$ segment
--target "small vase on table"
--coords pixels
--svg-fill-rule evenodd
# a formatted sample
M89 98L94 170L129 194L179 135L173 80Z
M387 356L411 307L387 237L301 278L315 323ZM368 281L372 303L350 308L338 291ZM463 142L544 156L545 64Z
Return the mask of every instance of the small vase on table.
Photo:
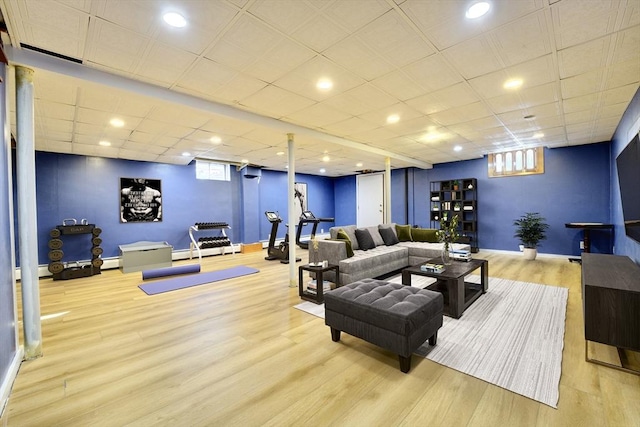
M442 263L445 265L451 265L451 261L449 249L449 244L448 242L444 242L443 247L441 258L442 258Z

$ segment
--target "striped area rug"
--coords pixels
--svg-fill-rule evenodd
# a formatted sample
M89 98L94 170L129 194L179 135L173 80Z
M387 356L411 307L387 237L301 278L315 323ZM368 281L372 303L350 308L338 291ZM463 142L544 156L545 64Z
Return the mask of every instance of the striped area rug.
M564 288L495 278L489 278L489 291L467 309L459 320L445 316L443 326L438 333L438 344L431 348L426 341L415 353L433 361L555 408L558 402L568 289ZM304 302L294 307L319 317L324 317L324 306ZM467 280L479 283L479 276L469 276ZM388 281L400 283L400 277L395 277ZM424 282L418 286L429 284Z

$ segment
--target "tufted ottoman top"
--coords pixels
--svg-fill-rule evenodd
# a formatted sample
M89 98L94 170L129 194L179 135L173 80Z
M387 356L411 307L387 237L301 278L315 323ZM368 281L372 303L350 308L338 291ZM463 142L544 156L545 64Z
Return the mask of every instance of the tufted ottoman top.
M364 279L325 293L325 309L330 310L381 328L404 335L409 334L423 325L434 316L442 316L443 306L443 297L441 293L374 279Z

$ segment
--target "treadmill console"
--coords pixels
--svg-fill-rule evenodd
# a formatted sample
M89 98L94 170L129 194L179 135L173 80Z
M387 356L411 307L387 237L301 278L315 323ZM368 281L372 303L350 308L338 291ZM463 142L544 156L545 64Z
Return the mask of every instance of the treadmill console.
M279 220L279 216L278 213L270 211L266 211L265 214L267 218L270 222L274 222Z
M316 219L314 215L311 211L303 211L301 217L301 219L309 220Z

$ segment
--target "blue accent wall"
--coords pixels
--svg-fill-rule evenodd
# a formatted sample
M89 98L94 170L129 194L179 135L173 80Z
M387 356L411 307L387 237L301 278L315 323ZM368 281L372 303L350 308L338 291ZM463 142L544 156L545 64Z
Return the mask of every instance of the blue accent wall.
M39 264L48 264L49 231L66 218L87 219L102 229L104 257L118 256L118 245L144 240L167 241L177 250L189 248L188 227L198 221L226 221L232 226L228 234L234 243L264 241L269 238L271 226L264 215L265 210L276 210L287 222L287 173L263 170L260 178L249 179L232 169L231 182L195 180L195 164L184 166L39 152L36 156L38 210ZM550 225L548 237L538 249L544 253L579 255L580 230L565 228L566 222L614 222L616 226L615 240L616 252L640 258L638 244L624 236L615 164L611 150L618 154L628 141L627 134L640 115L640 101L637 94L620 126L613 144L607 142L563 148L545 149L545 174L516 177L487 178L487 158L440 164L429 170L411 168L392 171L392 222L429 227L429 182L465 178L478 178L479 248L517 251L519 242L513 237L513 221L526 212L540 212ZM318 228L326 230L333 225L356 224L356 176L333 178L297 173L295 181L307 183L308 207L318 217L335 217L334 223L322 223ZM119 222L119 183L121 177L138 177L162 180L163 221L158 223L137 223L123 224ZM90 259L87 236L70 236L64 247L65 260ZM593 232L593 252L610 252L612 244L609 232ZM277 237L283 238L287 229L281 223Z
M609 142L564 148L545 149L545 174L512 177L488 178L487 158L434 165L433 170L415 170L415 223L421 226L429 226L429 183L433 181L450 180L460 178L478 178L478 239L480 248L517 251L519 243L513 236L514 230L513 221L527 212L540 212L550 226L546 238L538 248L541 253L576 255L580 254L579 243L581 237L580 230L565 228L565 222L609 222ZM610 252L611 240L607 232L593 232L592 252Z
M639 131L640 121L640 89L638 89L623 116L620 122L612 140L612 154L610 159L611 167L611 217L615 227L615 253L628 256L640 265L640 243L626 236L624 228L624 223L618 177L617 173L616 158L628 144L636 133ZM638 183L638 191L640 191L640 183Z

